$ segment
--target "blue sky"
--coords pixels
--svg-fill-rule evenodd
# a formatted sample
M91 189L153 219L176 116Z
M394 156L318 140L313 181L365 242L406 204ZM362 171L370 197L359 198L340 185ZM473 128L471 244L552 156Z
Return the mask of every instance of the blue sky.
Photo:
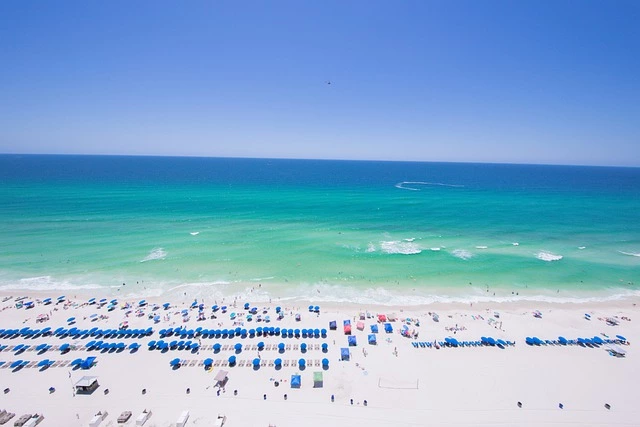
M411 160L615 165L640 166L640 3L633 1L322 1L240 1L166 2L162 1L48 2L6 0L0 3L0 153L59 153Z

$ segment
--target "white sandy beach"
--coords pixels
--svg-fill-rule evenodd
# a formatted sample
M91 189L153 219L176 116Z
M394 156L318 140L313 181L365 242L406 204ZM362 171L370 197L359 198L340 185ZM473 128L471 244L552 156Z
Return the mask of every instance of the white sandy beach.
M197 321L197 309L189 310L189 322L183 322L181 313L193 300L173 301L170 310L162 309L163 300L148 300L141 316L135 316L139 299L119 299L116 310L87 304L91 295L77 293L56 304L58 294L31 294L16 292L0 296L12 298L0 303L0 329L63 327L115 329L125 320L131 328L154 328L150 337L104 338L105 342L141 343L139 351L106 352L86 349L84 344L98 338L49 336L0 338L0 344L9 346L0 353L0 392L5 389L0 407L17 415L5 425L11 425L23 414L44 414L43 426L86 426L97 411L109 412L101 425L116 426L119 413L130 410L133 415L126 425L135 425L135 420L144 409L153 411L145 426L173 426L182 412L188 409L190 416L186 425L213 425L218 414L225 414L229 426L369 425L373 426L468 425L637 425L640 414L634 389L640 381L640 366L635 344L639 331L636 301L631 299L603 303L561 304L507 303L463 305L454 303L412 308L322 304L319 315L308 312L307 305L283 306L287 315L277 321L275 304L254 304L271 317L271 323L248 321L242 302L211 319L213 301L206 301L206 321ZM272 326L283 328L327 328L334 319L339 327L324 338L284 338L277 336L246 338L191 338L203 346L197 351L179 350L148 350L147 342L160 339L159 330L182 325L190 329ZM545 340L588 338L596 336L604 338L627 337L626 357L612 357L603 346L526 345L525 338L533 335ZM414 347L413 343L441 341L448 337L475 342L484 336L516 342L503 349L493 346L442 348ZM13 361L69 361L95 355L96 363L90 370L54 365L44 371L37 367L8 368ZM73 384L85 375L98 377L99 388L90 395L74 395ZM350 347L351 360L341 361L340 348L349 347L341 323L349 318L358 345ZM57 347L66 342L76 347L64 355L53 347L40 355L32 349L43 342ZM397 314L390 334L378 323L377 314ZM229 371L228 382L219 395L213 378L221 370ZM236 366L225 366L236 342L244 345ZM35 303L33 308L16 308L16 300L23 295ZM378 324L377 345L367 344L371 324ZM313 388L313 372L323 371L323 388ZM403 337L399 332L409 317L408 330L417 332L417 338ZM301 388L294 389L289 386L292 374L301 374ZM276 357L292 363L277 370L271 363ZM16 355L12 349L19 344L29 344L31 349ZM175 370L169 363L175 357L188 362ZM215 361L212 369L206 371L201 362L210 357ZM365 314L364 331L355 328L361 312ZM328 370L316 365L323 358L330 360ZM253 348L261 340L269 348L259 352ZM263 366L256 370L250 363L259 356ZM296 362L303 357L309 364L301 371ZM210 349L215 342L224 345L219 354ZM310 349L303 355L298 346L306 342ZM276 348L279 342L289 346L282 354ZM50 317L42 323L35 320L43 313ZM614 318L619 325L607 325L605 318ZM54 302L48 306L40 302L49 296ZM326 354L319 348L323 342L329 344ZM440 322L435 322L429 313L437 312ZM130 310L121 308L127 301L134 307ZM69 317L76 317L76 324L68 326ZM542 318L533 317L534 310L540 310ZM230 319L230 312L239 313L234 321ZM160 315L158 324L149 315Z

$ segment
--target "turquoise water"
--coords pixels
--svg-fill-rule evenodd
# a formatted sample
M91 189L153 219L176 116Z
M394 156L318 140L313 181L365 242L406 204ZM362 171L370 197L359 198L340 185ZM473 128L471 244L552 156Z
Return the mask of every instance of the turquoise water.
M615 168L419 163L74 156L0 156L0 289L67 289L101 287L115 291L126 282L126 292L147 295L187 291L201 295L223 296L252 294L253 300L274 297L385 303L409 303L456 299L530 297L571 298L635 293L640 279L640 169Z

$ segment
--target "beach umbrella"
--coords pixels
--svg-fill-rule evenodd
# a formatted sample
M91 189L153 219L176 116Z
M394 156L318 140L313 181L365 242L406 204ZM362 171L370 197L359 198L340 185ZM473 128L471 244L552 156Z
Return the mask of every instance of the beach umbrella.
M227 309L227 306L222 306L221 309L224 313Z
M42 329L41 332L42 335L48 334L51 330L51 328L50 327L46 327Z
M319 338L320 336L320 329L314 329L313 332L313 334L315 338Z
M326 352L328 349L328 344L326 343L322 343L321 347L323 352Z
M231 366L235 365L236 361L236 356L233 356L233 355L229 357L228 360L229 365Z
M200 345L196 342L192 343L190 347L192 351L193 350L194 350L198 348L199 346Z
M96 300L95 298L91 298L88 300L88 304L93 305L91 304L95 304Z
M254 368L258 368L260 365L260 359L258 358L254 358L253 361L253 366Z
M328 367L329 363L329 360L327 358L323 358L322 361L322 366L324 367Z
M263 343L262 341L258 343L257 346L258 350L262 350L263 349L265 344L264 345L264 341Z
M282 364L282 359L278 358L277 357L274 361L275 366L281 366Z
M140 301L139 301L138 305L141 306L145 306L147 304L146 300L142 300Z
M73 366L80 365L83 361L83 359L81 358L77 358L72 361L70 365Z
M296 337L299 337L301 333L300 329L295 329L294 332Z
M110 343L104 342L100 345L100 349L105 350L109 349L110 347Z
M250 305L249 303L245 303L244 305L244 309L247 310L249 310Z
M214 312L218 310L219 310L219 306L218 305L214 305L213 304L212 309Z
M313 311L314 307L315 306L311 305L309 307L308 305L308 309L311 313Z
M149 349L153 349L156 345L156 341L154 340L152 340L148 342L148 345Z
M204 366L206 367L210 367L213 363L213 359L209 358L208 358L204 360Z
M180 366L180 360L179 358L175 358L170 361L170 366L175 367Z
M256 334L259 336L261 336L263 332L263 328L261 327L257 327L256 330Z
M120 350L122 350L126 348L126 345L122 342L120 342L116 344L116 348Z
M622 341L627 341L627 340L624 336L618 335L616 335L616 339L617 338Z
M274 329L274 333L276 336L280 335L281 329L280 327L275 327Z
M302 358L300 358L298 362L300 368L305 367L306 363L306 360Z
M37 366L39 367L43 367L48 366L52 363L49 359L45 359L38 362Z
M69 350L70 348L70 344L66 343L63 343L59 348L59 349L61 352L65 352Z
M113 305L117 304L118 300L116 299L112 299L110 302L110 304L115 304Z
M323 329L325 328L321 329L321 335L323 338L326 337L327 333L327 329ZM377 331L377 327L376 325L376 329Z
M216 342L213 346L213 350L216 352L219 352L221 348L221 344L217 343Z
M11 368L16 368L22 365L23 361L22 360L18 360L13 362L9 365L10 367Z
M568 341L567 339L561 336L558 337L558 342L563 345L566 345Z
M267 315L264 317L264 321L266 322L270 322L270 317L271 316Z
M62 301L66 298L63 294L63 296L59 296L57 299L58 302Z
M43 304L46 305L50 304L52 302L51 298L46 298L43 300Z
M495 346L496 342L494 338L490 337L489 338L488 336L486 341L489 345L494 346ZM457 341L456 342L457 344Z
M99 304L103 305L106 304L107 300L106 298L102 298L101 300L100 298Z
M94 347L96 342L97 341L93 340L85 344L85 347L88 348Z
M234 348L237 353L241 352L242 348L242 344L238 343L234 345Z
M128 347L129 349L134 350L138 349L141 346L136 342L131 343Z
M75 322L75 317L71 317L67 319L67 322L70 324L74 322Z
M604 344L604 339L603 341L600 337L596 336L592 338L592 341L597 344Z
M283 343L279 343L278 346L278 351L280 352L284 352L285 348L285 344Z
M306 343L302 343L300 346L301 352L306 352L307 350L307 345Z
M314 308L314 312L319 313L320 309L320 308L319 306L315 306Z
M168 310L170 306L170 303L166 302L168 303L164 303L163 306L165 310Z

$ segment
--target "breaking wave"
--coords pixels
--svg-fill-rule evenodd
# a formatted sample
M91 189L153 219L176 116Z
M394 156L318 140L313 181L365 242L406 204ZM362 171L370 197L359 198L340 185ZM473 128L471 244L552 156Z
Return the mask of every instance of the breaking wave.
M380 250L385 253L390 254L403 254L405 255L418 254L422 252L422 249L418 245L413 242L401 241L381 241L380 244Z
M557 261L563 259L563 255L557 255L549 252L543 251L541 251L536 254L536 258L540 260L549 262L553 261Z
M617 251L620 253L624 255L638 257L640 257L640 253L627 252L621 251Z
M154 260L159 260L163 259L167 256L167 252L162 248L155 248L150 251L148 255L139 262L143 263L141 262L146 262Z
M462 249L456 249L451 252L453 256L464 260L468 260L474 256L470 251Z

